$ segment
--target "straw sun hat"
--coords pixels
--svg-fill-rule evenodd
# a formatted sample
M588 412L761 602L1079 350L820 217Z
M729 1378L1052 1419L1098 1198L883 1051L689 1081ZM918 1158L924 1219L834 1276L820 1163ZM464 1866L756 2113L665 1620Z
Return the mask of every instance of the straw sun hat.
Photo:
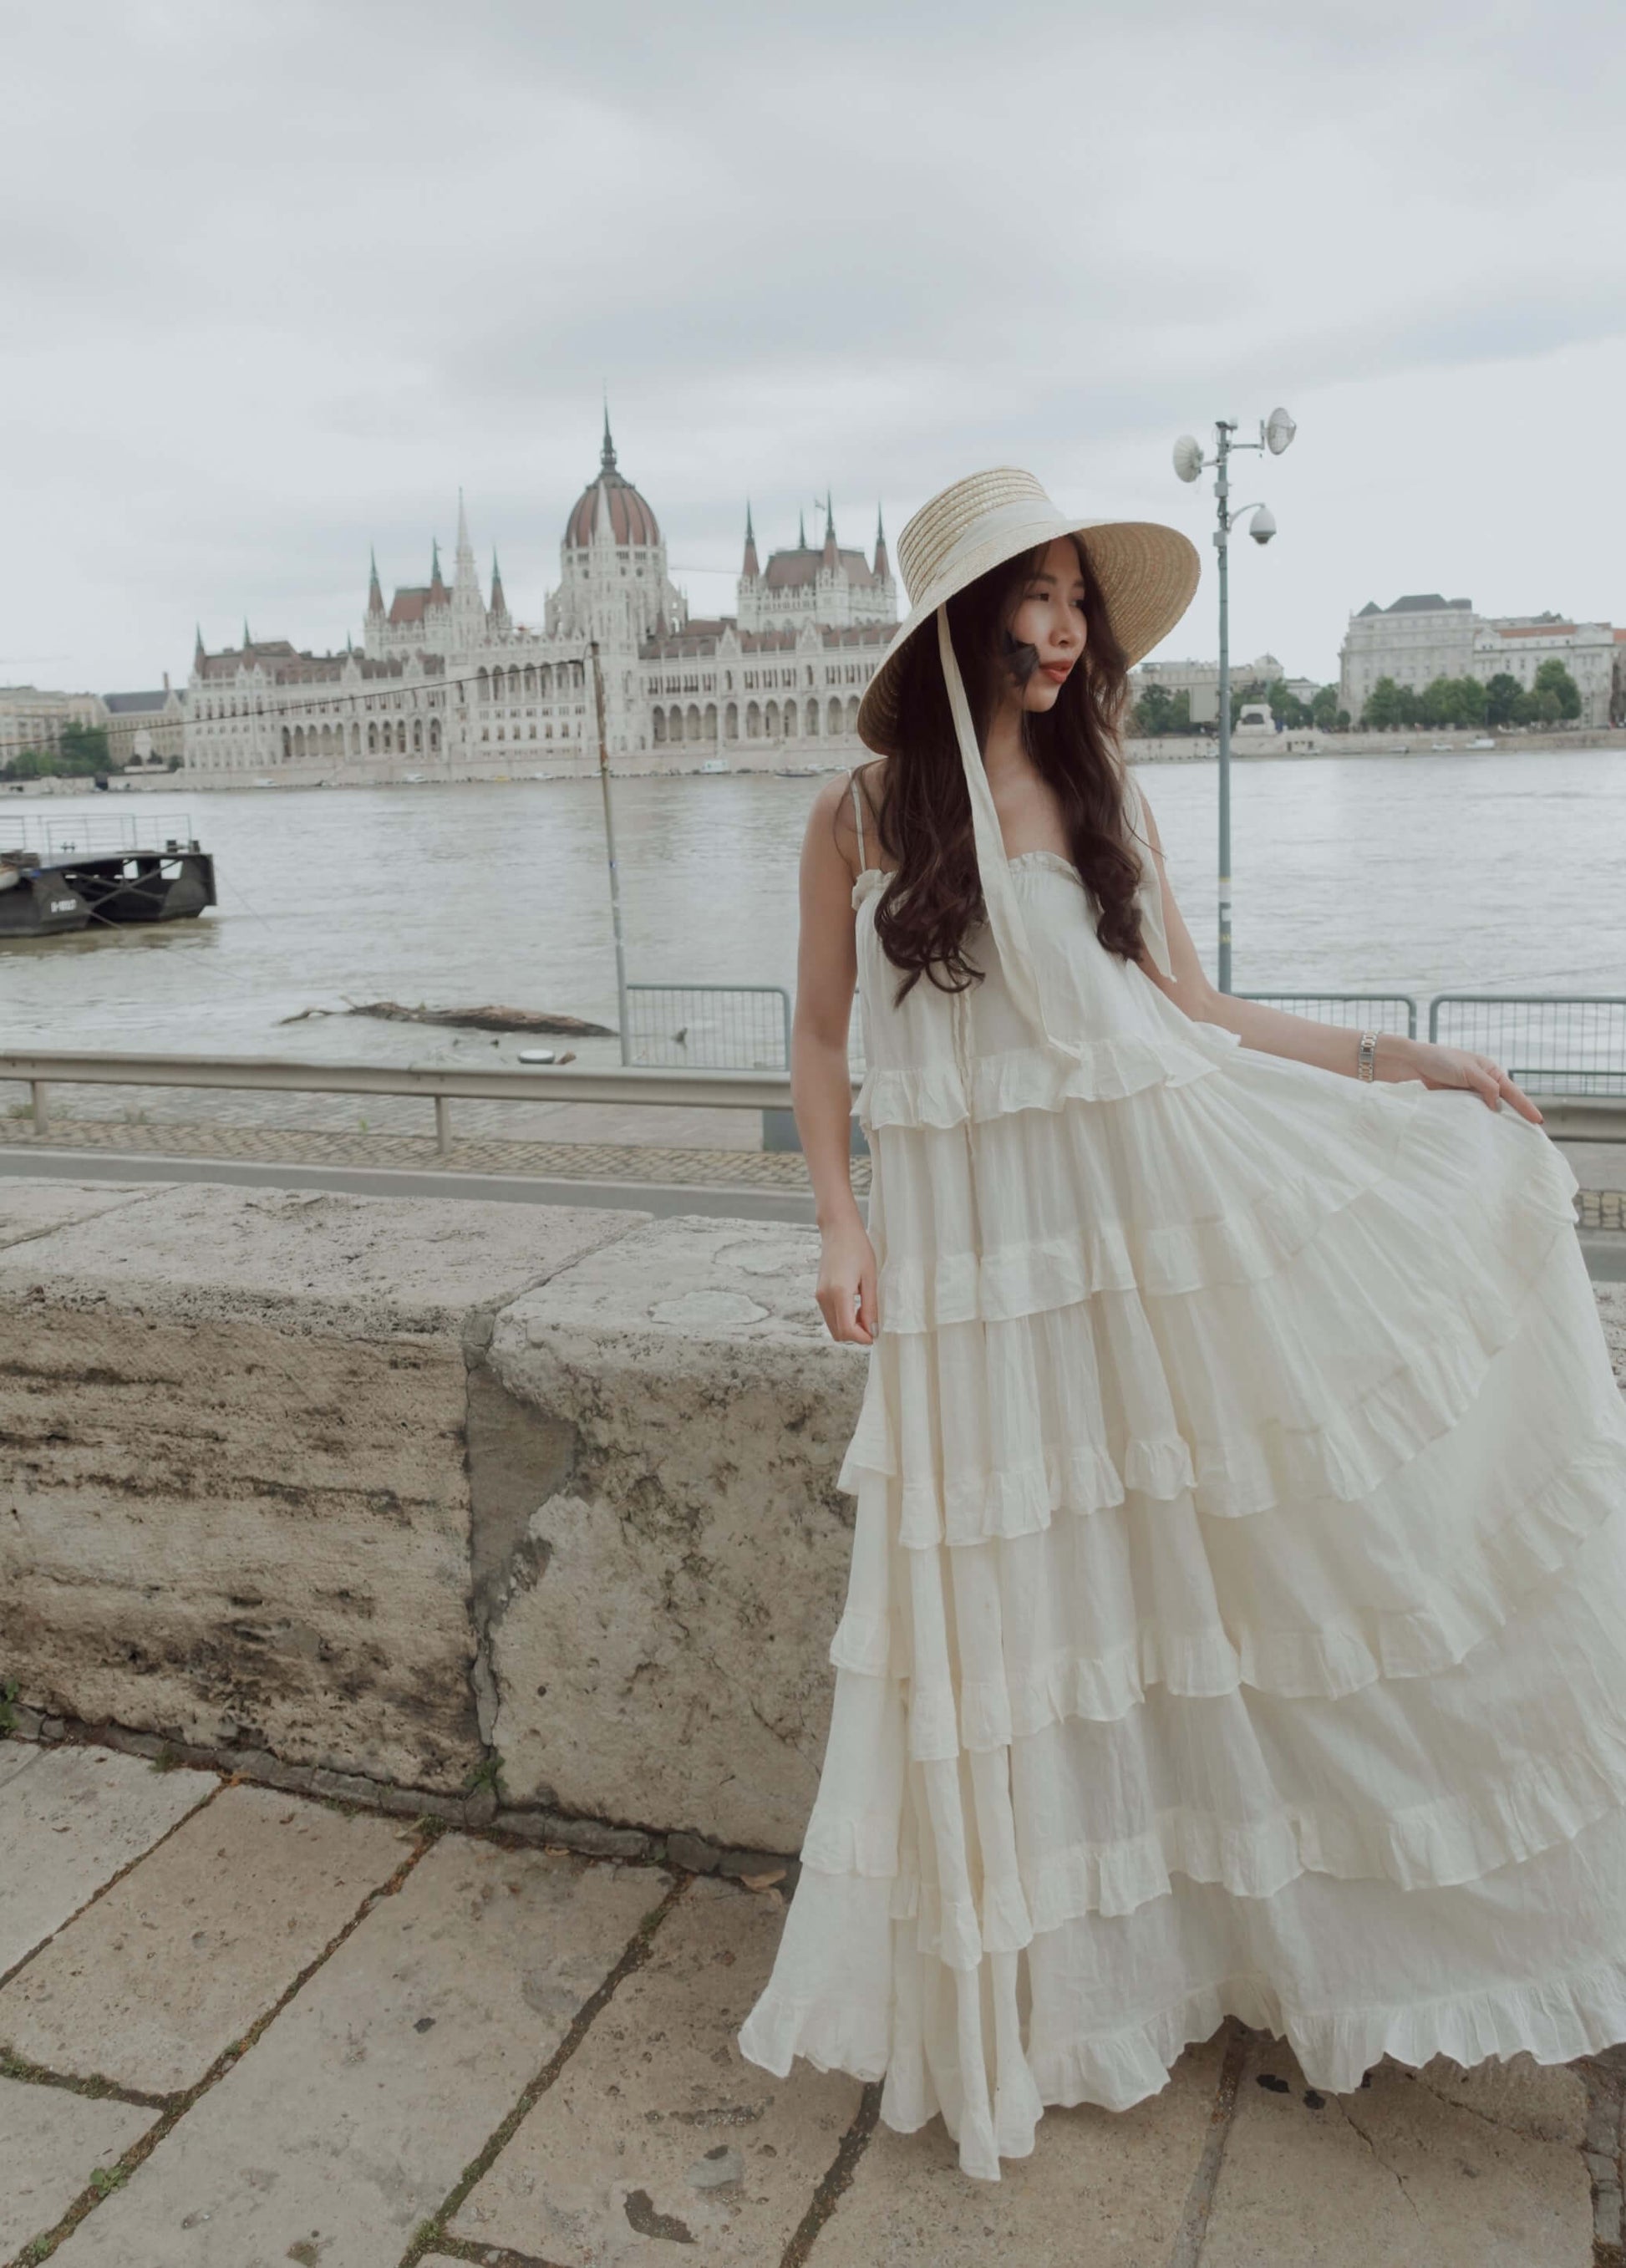
M1201 556L1188 538L1173 527L1150 522L1077 519L1059 512L1032 475L1014 468L1000 468L967 476L931 497L906 524L899 540L899 563L912 609L894 636L861 702L857 735L875 752L888 755L896 747L898 657L910 637L931 621L939 607L992 568L1064 534L1081 537L1118 640L1131 664L1161 641L1187 609L1198 585Z

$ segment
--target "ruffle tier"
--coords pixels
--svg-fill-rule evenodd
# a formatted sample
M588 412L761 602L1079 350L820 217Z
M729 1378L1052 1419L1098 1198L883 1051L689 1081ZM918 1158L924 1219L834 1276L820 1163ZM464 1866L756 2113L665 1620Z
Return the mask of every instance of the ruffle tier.
M967 2175L997 2180L1001 2159L1028 2155L1043 2106L1089 2102L1120 2111L1162 2090L1181 2052L1232 2016L1289 2042L1311 2086L1348 2094L1384 2055L1416 2068L1443 2054L1465 2067L1526 2051L1541 2064L1569 2062L1626 2039L1626 1907L1611 1888L1626 1877L1626 1810L1616 1806L1554 1848L1466 1884L1406 1891L1389 1880L1347 1881L1307 1872L1266 1899L1235 1898L1223 1885L1174 1877L1168 1895L1117 1918L1093 1913L1036 1936L1021 1953L990 1953L977 1971L957 1970L917 1955L913 1921L892 1918L887 1881L805 1874L791 1908L773 1979L748 2015L739 2039L749 2059L783 2078L798 2054L817 2067L884 2081L879 2115L894 2130L911 2132L941 2112Z

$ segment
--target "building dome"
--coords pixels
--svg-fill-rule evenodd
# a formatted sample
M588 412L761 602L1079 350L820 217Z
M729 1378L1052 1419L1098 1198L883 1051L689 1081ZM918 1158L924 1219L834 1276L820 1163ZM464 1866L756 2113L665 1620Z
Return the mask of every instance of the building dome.
M616 545L653 547L661 541L654 513L638 490L619 473L607 413L600 475L583 492L569 517L564 536L566 548L586 548L600 531L607 531Z

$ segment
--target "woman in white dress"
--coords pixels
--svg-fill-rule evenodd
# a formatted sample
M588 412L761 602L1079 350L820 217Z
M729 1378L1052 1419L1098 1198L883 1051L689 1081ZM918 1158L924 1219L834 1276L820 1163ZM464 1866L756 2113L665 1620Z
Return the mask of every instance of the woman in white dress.
M899 546L913 607L863 702L859 733L885 759L820 794L805 846L792 1091L823 1234L818 1300L833 1336L869 1345L863 1408L839 1478L857 1506L828 1744L775 1971L739 2035L748 2058L783 2076L795 2058L884 2082L881 2118L909 2132L940 2111L971 2176L1028 2152L1045 2103L1132 2105L1230 2014L1290 2041L1312 2086L1347 2092L1380 2057L1568 2060L1626 2037L1626 1425L1574 1225L1575 1179L1530 1101L1488 1057L1296 1017L1212 989L1171 895L1154 822L1117 743L1127 667L1174 627L1196 585L1196 552L1172 528L1069 520L1026 474L1000 470L954 484L915 516ZM867 1233L849 1189L847 1029L856 981L867 1062L858 1106L874 1164ZM1380 846L1351 845L1351 887Z

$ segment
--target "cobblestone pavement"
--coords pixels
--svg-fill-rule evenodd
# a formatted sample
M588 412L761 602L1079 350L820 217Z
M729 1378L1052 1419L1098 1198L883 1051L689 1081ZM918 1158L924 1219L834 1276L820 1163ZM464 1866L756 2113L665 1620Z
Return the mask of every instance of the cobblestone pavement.
M0 1122L0 1147L113 1152L121 1154L225 1159L301 1165L337 1164L398 1169L653 1183L672 1186L713 1186L807 1190L811 1185L801 1153L584 1141L531 1141L455 1138L445 1154L425 1135L229 1124L149 1123L53 1116L48 1134L39 1138L18 1121ZM869 1160L852 1160L852 1185L859 1195L869 1189Z
M265 1783L183 1756L100 1745L14 1711L36 1737L0 1742L0 2263L75 2268L401 2268L454 2261L501 2268L594 2268L668 2257L710 2268L990 2268L1007 2259L1065 2268L1598 2268L1619 2262L1622 2050L1568 2066L1380 2063L1344 2097L1313 2091L1284 2043L1232 2021L1181 2054L1163 2089L1125 2112L1053 2109L997 2185L964 2178L938 2120L907 2137L878 2123L879 2089L802 2066L780 2081L740 2058L734 2034L766 1978L783 1923L788 1874L766 1859L739 1879L691 1872L682 1837L647 1843L637 1859L585 1856L575 1843L451 1824L481 1801L398 1794L394 1812Z

